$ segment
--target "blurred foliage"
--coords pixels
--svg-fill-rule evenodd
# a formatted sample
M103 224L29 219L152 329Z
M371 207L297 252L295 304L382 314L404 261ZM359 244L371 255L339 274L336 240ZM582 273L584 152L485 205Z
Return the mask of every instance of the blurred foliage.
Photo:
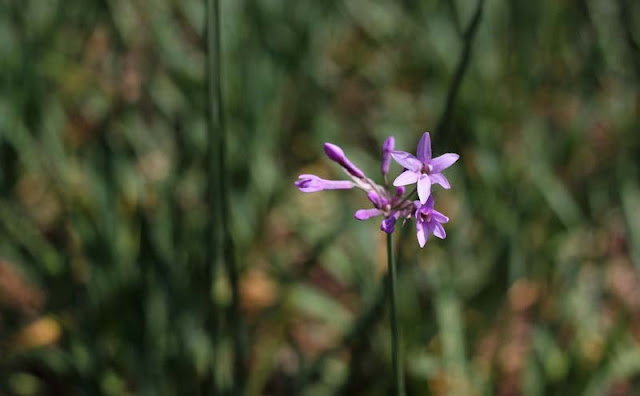
M640 389L640 90L640 3L629 0L486 1L474 38L465 35L477 2L464 0L221 0L223 85L227 123L232 229L237 251L248 377L245 389L250 395L385 395L391 390L389 332L383 293L384 237L376 224L353 221L352 211L367 204L357 193L301 194L292 185L298 173L339 176L337 168L323 157L321 142L335 141L372 176L378 170L379 145L386 136L395 134L398 147L411 151L423 130L432 130L435 153L459 152L462 159L448 174L454 188L439 198L440 209L449 215L448 238L419 250L409 228L400 241L399 308L408 394L545 395L549 394L630 395ZM206 100L204 22L203 0L4 0L0 2L0 395L170 395L209 394L213 382L223 395L230 389L232 360L229 285L221 268L213 285L201 276L207 249ZM440 123L466 41L471 52L446 123ZM207 331L207 316L219 312L216 336Z

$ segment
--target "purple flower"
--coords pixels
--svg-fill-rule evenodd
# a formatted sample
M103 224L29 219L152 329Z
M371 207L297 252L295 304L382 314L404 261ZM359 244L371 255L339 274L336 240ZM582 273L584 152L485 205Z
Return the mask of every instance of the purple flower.
M434 204L434 200L431 195L423 205L420 201L414 201L417 237L420 247L424 247L430 234L442 239L446 238L446 233L442 224L448 222L449 218L433 208Z
M358 168L347 158L342 149L338 146L331 143L325 143L324 148L326 155L332 160L336 162L340 165L350 174L356 177L361 179L365 177L365 174Z
M324 148L328 157L339 164L352 180L326 180L311 174L301 174L294 185L303 192L315 192L325 190L358 188L365 192L373 207L355 211L354 217L359 220L365 220L382 215L380 229L389 234L393 233L398 220L402 220L402 225L412 217L416 219L417 238L420 246L424 247L430 234L442 239L447 236L442 225L450 220L447 217L434 209L434 200L431 194L431 186L434 182L447 189L451 188L449 182L441 172L456 162L459 158L458 154L448 153L432 159L430 134L426 131L419 140L416 157L404 151L394 151L395 141L393 136L386 139L382 146L381 169L384 179L384 185L379 185L368 177L348 159L340 147L331 143L325 143ZM390 157L405 168L404 172L394 180L395 191L386 181L390 165ZM417 182L418 201L413 201L414 191L405 196L406 188L403 186Z
M391 157L391 153L394 149L395 144L395 140L393 136L389 136L384 142L382 148L382 155L381 168L382 174L386 177L389 171Z
M441 172L456 162L459 158L459 154L447 153L432 159L430 135L426 131L422 136L418 144L417 151L417 157L409 153L401 151L392 151L391 155L393 159L406 169L406 170L395 179L393 183L394 186L402 186L415 183L417 182L417 191L421 203L426 203L431 193L431 187L432 183L439 184L446 189L450 188L449 182Z
M356 185L350 181L325 180L315 175L309 174L302 174L294 184L300 191L308 193L320 191L324 190L347 189L351 189Z

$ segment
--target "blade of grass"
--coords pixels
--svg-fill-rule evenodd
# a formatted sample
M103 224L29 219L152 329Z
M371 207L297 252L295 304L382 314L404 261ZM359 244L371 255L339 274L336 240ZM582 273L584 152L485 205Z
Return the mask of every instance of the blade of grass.
M440 134L446 133L449 128L451 120L454 105L464 77L468 68L471 58L473 43L475 37L480 23L484 6L484 0L478 0L476 8L470 22L464 32L463 36L464 40L464 44L460 58L458 63L449 89L447 95L445 107L435 130Z
M452 278L451 272L447 265L442 263L432 266L430 279L435 292L434 299L435 314L443 349L443 361L449 385L448 394L466 394L470 383L467 376L463 317L460 299L458 298Z
M237 395L241 394L245 383L246 371L244 367L244 355L243 328L239 311L238 273L235 256L235 248L230 229L228 172L226 166L226 146L225 125L221 81L221 73L220 5L218 0L207 0L207 62L208 112L209 139L210 149L209 163L210 189L217 185L217 193L220 197L214 197L216 191L210 191L211 204L219 198L219 213L209 213L219 216L222 247L222 255L229 280L231 291L230 322L232 327L233 351L234 358L233 367L233 393ZM212 237L216 234L212 227L211 231Z
M220 173L218 160L220 156L221 146L219 108L216 83L217 66L216 53L217 47L215 43L216 37L214 25L217 17L217 11L211 0L205 0L207 13L206 22L206 39L207 43L206 52L207 109L206 111L208 142L206 161L208 175L207 192L207 204L208 208L207 223L205 234L205 242L207 249L203 272L201 293L205 300L213 304L205 321L205 328L208 333L212 343L212 368L210 373L202 382L202 394L210 394L215 395L219 394L216 372L218 366L219 328L218 307L216 301L212 297L211 288L216 282L220 252L220 242L218 232L220 226L219 209L219 187Z

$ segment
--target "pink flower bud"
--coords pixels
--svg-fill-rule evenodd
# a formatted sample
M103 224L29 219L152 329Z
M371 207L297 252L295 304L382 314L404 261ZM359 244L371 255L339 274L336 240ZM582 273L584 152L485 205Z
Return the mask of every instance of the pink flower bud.
M391 157L391 153L394 149L395 145L395 140L393 136L389 136L384 142L382 148L382 155L381 170L384 176L389 172Z
M364 173L351 162L346 156L343 151L339 146L329 143L325 143L324 147L326 155L332 160L336 162L340 165L349 173L354 176L358 178L363 178L365 177Z

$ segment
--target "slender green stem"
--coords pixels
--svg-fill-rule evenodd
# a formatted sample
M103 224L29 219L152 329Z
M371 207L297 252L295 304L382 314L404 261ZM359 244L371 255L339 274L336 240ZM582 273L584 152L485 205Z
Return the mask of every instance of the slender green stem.
M239 308L239 276L235 256L235 248L230 228L230 218L228 174L226 159L226 146L225 123L221 81L222 70L221 53L220 20L220 9L219 0L206 0L207 10L207 72L209 107L209 124L212 144L217 145L217 158L211 159L218 161L210 164L213 168L217 168L217 183L219 198L219 218L221 229L222 255L229 280L231 292L230 320L234 354L233 369L233 395L242 395L246 381L245 358L242 320Z
M219 98L217 94L216 77L218 71L217 66L215 22L217 10L210 0L204 0L207 8L206 29L206 64L207 102L206 112L208 144L207 153L207 199L208 203L207 224L205 235L206 257L203 270L198 272L198 276L195 280L200 284L203 301L207 302L204 307L205 317L205 327L212 345L212 370L203 380L201 384L201 395L220 395L216 375L218 364L218 348L220 335L219 324L218 304L212 297L211 288L215 285L218 272L217 267L221 256L220 229L220 190L218 184L220 177L219 161L221 148L219 108Z
M398 322L396 308L396 270L394 258L393 239L392 234L387 234L387 248L388 268L389 274L388 278L389 286L390 308L392 333L392 354L394 385L396 396L404 396L404 388L399 349L399 337Z

